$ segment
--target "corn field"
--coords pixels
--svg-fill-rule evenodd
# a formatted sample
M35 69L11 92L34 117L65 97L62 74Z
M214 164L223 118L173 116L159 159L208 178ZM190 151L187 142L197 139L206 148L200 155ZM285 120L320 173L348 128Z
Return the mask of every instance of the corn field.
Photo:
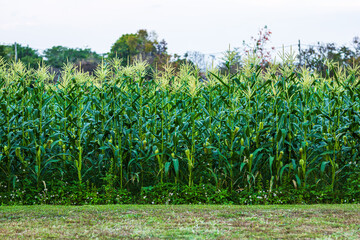
M20 188L26 183L38 188L44 184L59 180L81 184L87 182L99 187L105 182L119 189L140 188L168 182L191 186L195 184L209 183L220 189L253 189L257 186L273 188L284 186L297 189L312 186L321 189L341 189L347 178L359 173L360 149L360 84L358 67L341 68L332 63L328 63L328 77L322 78L305 68L296 69L292 55L284 56L282 64L273 64L264 70L258 66L256 59L249 57L235 74L222 74L216 68L206 71L206 79L202 79L198 69L189 64L184 64L177 73L169 64L163 72L155 72L151 80L146 77L146 62L139 61L130 66L122 67L118 59L102 63L93 76L86 75L71 65L64 66L60 79L54 82L54 77L45 66L36 70L28 69L20 62L8 64L0 61L0 192Z

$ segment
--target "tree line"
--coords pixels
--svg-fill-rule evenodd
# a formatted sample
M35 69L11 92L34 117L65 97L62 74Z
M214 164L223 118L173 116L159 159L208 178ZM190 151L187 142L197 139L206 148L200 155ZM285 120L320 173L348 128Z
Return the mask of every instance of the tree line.
M99 54L89 48L71 48L63 46L54 46L45 50L41 55L36 49L18 44L6 45L0 45L0 57L9 62L16 60L14 59L20 60L28 67L37 69L43 62L53 70L56 71L60 70L65 64L70 63L74 64L86 72L92 73L96 68L98 64L105 59L109 59L117 57L123 60L122 63L125 66L139 58L148 62L150 67L154 69L160 69L170 61L176 65L180 65L180 63L186 61L178 55L170 55L167 51L167 43L164 39L159 41L155 32L150 33L146 30L142 29L133 34L124 34L113 44L109 52L105 54Z
M99 54L89 48L70 48L63 46L55 46L45 50L41 55L36 49L18 44L6 45L0 45L0 57L10 62L16 59L22 61L26 66L37 69L41 63L45 63L55 72L60 70L66 63L70 63L74 64L86 72L93 73L99 63L105 59L121 58L123 66L130 64L138 58L145 60L149 63L149 67L153 70L162 70L169 61L177 69L180 64L186 61L196 65L205 65L203 55L198 52L187 52L183 57L176 54L172 55L168 53L167 42L163 39L159 41L156 32L149 32L144 29L140 29L136 33L124 34L113 44L109 52L105 54ZM341 66L355 65L360 63L360 41L359 37L354 37L351 46L338 46L334 43L319 43L315 46L308 46L299 50L298 59L298 66L314 70L324 75L327 70L325 62L330 61L336 62ZM251 38L253 44L249 44L243 43L243 49L237 48L237 49L225 52L225 59L233 58L232 66L238 67L242 65L242 56L251 52L260 58L260 64L265 68L270 64L271 56L270 51L265 46L268 42L272 33L265 27L259 31L258 37ZM218 67L222 70L226 70L229 63L224 60Z

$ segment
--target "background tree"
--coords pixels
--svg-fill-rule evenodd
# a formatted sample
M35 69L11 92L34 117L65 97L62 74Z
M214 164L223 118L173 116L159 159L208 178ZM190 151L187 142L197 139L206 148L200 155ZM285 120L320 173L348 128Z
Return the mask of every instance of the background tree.
M359 37L355 37L352 43L352 47L344 46L338 46L334 43L322 43L318 42L317 46L309 46L308 48L301 50L301 51L298 57L303 60L301 66L305 66L311 70L315 70L325 76L327 72L326 59L337 63L341 66L349 66L355 64L360 64L360 42Z
M95 52L91 51L91 49L87 48L83 49L79 48L69 48L62 46L55 46L45 50L44 55L47 64L55 69L60 69L65 64L69 62L79 66L81 66L81 70L92 73L101 61L101 56Z
M270 40L271 35L272 33L268 28L266 25L258 31L258 36L256 37L251 36L251 42L252 43L248 44L244 41L243 42L244 48L244 52L245 54L249 54L251 53L256 55L260 60L260 65L264 68L269 65L269 64L272 59L271 55L271 51L275 49L276 48L272 47L269 50L266 46Z
M198 51L189 51L185 53L184 57L186 60L191 62L198 67L201 71L205 71L207 66L206 67L206 63L205 54L202 53Z
M238 48L231 50L230 45L228 50L224 52L224 57L223 55L222 61L219 65L219 69L222 74L230 74L234 73L238 71L239 67L241 67L241 55Z
M257 37L251 36L251 39L249 43L243 41L243 49L238 48L230 49L230 45L228 50L224 54L222 61L219 66L220 71L224 74L227 73L233 73L238 72L239 67L241 67L243 63L242 58L243 56L252 55L256 56L260 61L260 66L264 69L269 66L272 59L271 54L275 47L268 48L267 45L269 43L272 32L265 26L258 31Z
M110 58L118 57L123 59L123 65L131 64L135 59L141 57L143 61L145 59L154 70L156 68L161 69L164 64L170 60L171 56L167 52L167 44L164 39L158 42L156 33L154 32L148 33L148 31L144 29L140 29L134 34L125 34L120 37L112 46L108 56Z
M360 38L357 36L353 38L353 40L352 44L355 51L355 55L359 58L360 54Z
M21 44L17 44L16 46L17 50L17 60L19 60L23 62L26 66L37 69L42 60L43 60L38 51L28 46L22 46ZM15 44L11 44L13 45L1 45L0 48L0 54L3 58L9 62L14 61L15 59Z
M6 57L5 54L6 56L5 50L5 46L4 45L0 45L0 57L5 58Z

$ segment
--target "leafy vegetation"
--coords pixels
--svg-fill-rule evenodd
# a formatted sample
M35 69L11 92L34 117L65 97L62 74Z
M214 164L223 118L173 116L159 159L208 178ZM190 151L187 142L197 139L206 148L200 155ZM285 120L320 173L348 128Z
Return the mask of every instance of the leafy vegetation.
M17 56L17 60L19 60L28 67L37 69L39 66L42 60L42 58L38 52L38 51L28 46L23 46L19 44L16 44ZM0 57L1 57L9 62L14 61L15 59L15 44L11 44L13 45L0 45Z
M46 64L54 68L59 69L63 67L67 63L73 63L78 65L78 66L82 65L80 68L87 72L93 72L101 61L101 56L95 52L91 51L91 49L82 49L78 48L74 49L61 46L55 46L51 48L44 51L44 56L46 60ZM83 68L90 64L93 66L89 69L85 69Z
M359 37L354 37L352 43L352 47L344 46L338 46L334 43L318 43L317 46L310 46L307 48L301 50L298 56L299 60L299 64L305 66L311 70L315 70L323 75L321 76L326 76L326 72L327 68L325 62L327 61L331 61L343 66L359 65L360 61L360 41Z
M37 69L44 61L51 71L59 75L59 70L67 63L75 64L78 68L85 72L92 74L103 59L109 60L115 58L119 58L123 59L122 66L133 64L136 59L141 59L148 62L149 71L154 70L162 70L167 63L171 61L174 67L178 70L180 64L191 61L182 58L178 54L171 55L167 53L167 42L163 39L159 42L156 32L149 32L144 29L140 29L136 33L124 34L114 43L108 53L100 54L93 51L89 48L70 48L63 46L54 46L43 51L40 55L38 51L28 46L24 47L19 44L16 45L17 49L17 54L15 54L15 44L9 45L0 45L0 56L9 63L13 62L16 58L29 67Z
M222 203L270 203L359 202L360 186L359 178L360 120L360 95L359 67L343 67L328 63L328 75L322 78L315 72L295 68L295 55L282 53L282 64L273 64L264 70L258 57L250 54L235 74L221 74L216 68L207 72L205 81L201 76L198 69L189 64L182 65L177 73L169 64L163 72L155 72L151 79L146 79L147 62L137 61L126 67L116 58L99 66L94 76L83 73L70 64L63 68L60 82L51 84L53 77L45 66L36 70L28 69L19 61L10 65L1 62L0 73L0 172L0 190L3 204L20 203L59 203L80 204L91 198L101 199L97 203L121 203L117 196L125 196L126 202L150 203L146 199L152 202L164 203L170 194L175 188L179 198L178 203ZM264 199L276 190L281 197L268 201ZM251 196L257 196L256 200L250 200ZM43 200L34 200L35 195Z
M120 37L112 46L109 54L108 55L109 58L118 58L123 59L122 64L124 66L131 64L135 61L140 58L143 60L148 62L150 66L154 69L160 69L169 61L171 56L167 52L167 44L164 39L159 42L157 39L157 36L155 32L148 33L148 31L144 29L140 29L134 34L125 34Z
M209 67L204 54L196 51L189 51L185 53L183 57L177 54L172 55L167 52L168 48L165 39L159 41L156 32L149 32L145 29L140 29L136 33L124 34L118 39L114 43L108 53L100 54L95 52L88 48L70 48L62 46L54 46L47 49L41 54L37 50L30 47L17 44L17 59L22 61L27 66L37 69L43 61L50 67L52 71L58 74L59 69L68 63L74 64L79 68L86 72L92 73L101 62L103 58L110 60L114 58L119 58L123 59L122 66L130 65L140 58L149 63L149 71L154 70L158 70L163 71L169 61L178 72L180 65L187 62L196 65L203 72ZM298 45L299 49L299 54L296 64L299 68L305 67L311 71L317 71L322 77L326 77L327 69L326 61L331 61L339 66L346 67L354 65L359 65L360 59L360 44L359 37L354 37L351 46L344 45L340 47L334 43L319 43L315 45ZM242 58L250 53L256 55L260 60L259 65L264 69L268 67L273 60L272 55L275 49L274 47L268 48L268 44L273 33L265 26L259 30L257 37L252 36L249 42L243 41L242 49L238 47L231 50L225 51L226 58L221 61L217 67L220 69L221 73L225 74L229 72L233 74L245 63ZM15 60L15 44L9 45L0 45L0 56L10 63ZM213 55L208 56L214 61L216 57ZM231 65L231 69L227 68Z

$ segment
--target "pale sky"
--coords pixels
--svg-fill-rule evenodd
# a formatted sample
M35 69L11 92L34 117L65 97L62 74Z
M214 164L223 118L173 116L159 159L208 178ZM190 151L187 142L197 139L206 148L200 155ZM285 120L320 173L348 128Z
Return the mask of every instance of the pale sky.
M251 36L256 36L259 29L265 25L273 32L269 46L276 46L297 44L299 38L303 44L314 44L318 42L334 42L340 45L345 44L350 44L354 36L360 36L360 0L221 0L100 0L0 0L0 44L17 42L41 50L57 45L85 48L86 46L99 53L105 53L109 51L112 45L122 34L133 33L140 29L157 32L159 40L165 39L168 44L168 52L173 53L183 54L187 51L199 51L203 53L214 53L223 52L228 49L229 43L233 47L241 47L243 40L249 42Z

